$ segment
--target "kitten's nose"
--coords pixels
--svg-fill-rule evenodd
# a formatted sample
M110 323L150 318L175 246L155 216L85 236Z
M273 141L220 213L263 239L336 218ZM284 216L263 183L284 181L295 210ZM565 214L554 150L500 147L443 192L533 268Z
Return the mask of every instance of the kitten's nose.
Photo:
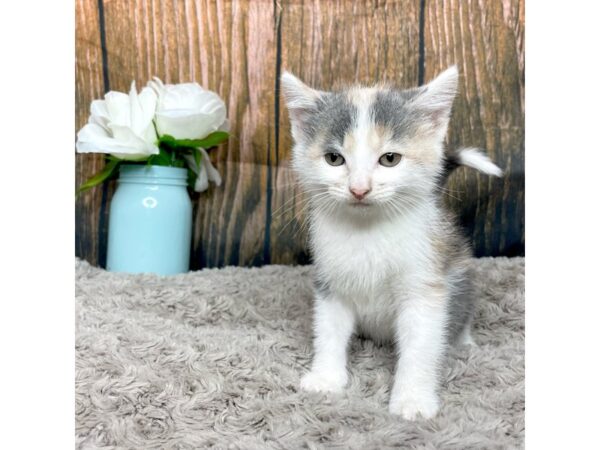
M354 197L358 200L363 200L366 196L370 191L370 189L350 188L350 191Z

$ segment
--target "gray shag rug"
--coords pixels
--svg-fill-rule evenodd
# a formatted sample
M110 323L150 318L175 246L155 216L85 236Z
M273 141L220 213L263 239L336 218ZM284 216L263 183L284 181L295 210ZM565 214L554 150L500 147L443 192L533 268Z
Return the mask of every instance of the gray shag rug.
M407 422L388 413L387 406L395 360L392 346L376 346L370 341L353 338L349 360L350 380L348 389L340 396L300 392L299 379L309 366L311 355L311 267L271 266L260 268L232 268L204 270L176 276L130 275L108 273L79 260L76 264L76 441L78 448L154 448L293 449L300 448L381 449L394 447L428 449L522 449L524 436L524 258L485 258L473 260L476 290L479 300L473 336L478 346L450 350L441 394L444 405L439 415L430 421Z

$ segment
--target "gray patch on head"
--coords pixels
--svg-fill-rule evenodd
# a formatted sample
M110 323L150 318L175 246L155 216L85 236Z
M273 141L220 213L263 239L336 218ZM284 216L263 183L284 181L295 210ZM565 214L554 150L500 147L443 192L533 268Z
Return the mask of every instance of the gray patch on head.
M333 92L323 95L317 102L315 113L310 115L302 125L303 131L311 140L320 135L324 135L326 140L335 141L340 144L342 143L345 135L353 126L356 121L358 113L356 108L348 99L346 94L341 92Z
M416 88L407 90L384 90L377 92L375 100L372 105L371 110L371 114L375 125L385 127L392 130L394 139L398 139L415 135L422 123L427 117L410 106L409 101L417 95L424 88Z

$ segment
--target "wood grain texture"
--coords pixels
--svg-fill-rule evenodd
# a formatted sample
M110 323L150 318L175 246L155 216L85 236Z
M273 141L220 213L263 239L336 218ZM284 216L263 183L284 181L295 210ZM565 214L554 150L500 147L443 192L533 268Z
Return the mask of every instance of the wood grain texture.
M97 0L77 0L75 4L76 10L76 53L75 57L76 67L76 100L75 129L79 130L88 120L90 103L93 99L101 98L104 92L104 84L103 80L98 7ZM95 265L99 264L101 255L99 232L99 217L102 201L102 187L85 192L76 202L75 209L76 231L76 254ZM76 182L77 186L102 169L104 165L104 159L103 155L85 154L76 154Z
M424 29L425 65L425 81L429 80L446 67L456 63L460 72L460 91L455 103L448 138L448 146L478 146L485 149L492 159L506 171L505 178L498 179L479 174L470 169L460 168L449 180L450 195L447 199L451 207L459 214L462 223L472 238L477 255L524 255L524 2L519 0L486 1L438 0L426 2Z
M278 78L283 69L291 71L310 84L326 90L345 83L387 81L407 88L428 80L455 62L461 71L460 93L455 104L448 140L450 146L481 146L508 172L506 177L498 181L461 168L450 179L448 201L474 240L477 255L524 254L524 5L522 0L479 1L401 0L164 0L76 0L76 90L77 130L87 121L91 99L101 98L105 88L127 92L133 79L140 89L154 75L169 83L195 81L219 94L227 105L232 135L228 143L211 152L211 158L223 177L224 184L191 196L195 207L192 269L209 266L307 263L304 203L289 168L291 142L288 115L279 93ZM76 205L76 254L99 266L104 262L109 205L114 182L83 195ZM102 169L102 156L77 155L77 183ZM100 29L105 31L106 55L104 83ZM99 5L105 14L102 24L99 20Z
M135 0L105 2L107 44L111 85L117 90L127 90L133 78L141 88L153 75L168 83L196 81L219 94L226 103L233 136L228 143L212 153L212 159L224 180L223 185L193 196L195 210L192 267L235 265L259 265L265 262L265 244L269 153L274 141L274 100L276 44L274 3L267 1L183 1Z

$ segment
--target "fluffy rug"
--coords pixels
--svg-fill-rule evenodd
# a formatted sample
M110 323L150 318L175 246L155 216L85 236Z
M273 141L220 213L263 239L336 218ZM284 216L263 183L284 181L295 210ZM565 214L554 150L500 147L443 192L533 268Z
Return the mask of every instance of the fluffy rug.
M444 373L441 413L433 420L410 423L388 413L387 406L394 365L393 348L354 338L349 357L350 381L347 391L340 397L299 392L299 378L308 368L311 355L311 267L268 266L261 268L232 268L204 270L171 277L111 274L78 260L76 264L76 440L78 448L152 448L287 449L303 448L378 449L395 447L427 449L510 449L523 447L524 429L524 258L485 258L472 261L478 275L475 281L479 302L473 336L479 346L452 349Z

